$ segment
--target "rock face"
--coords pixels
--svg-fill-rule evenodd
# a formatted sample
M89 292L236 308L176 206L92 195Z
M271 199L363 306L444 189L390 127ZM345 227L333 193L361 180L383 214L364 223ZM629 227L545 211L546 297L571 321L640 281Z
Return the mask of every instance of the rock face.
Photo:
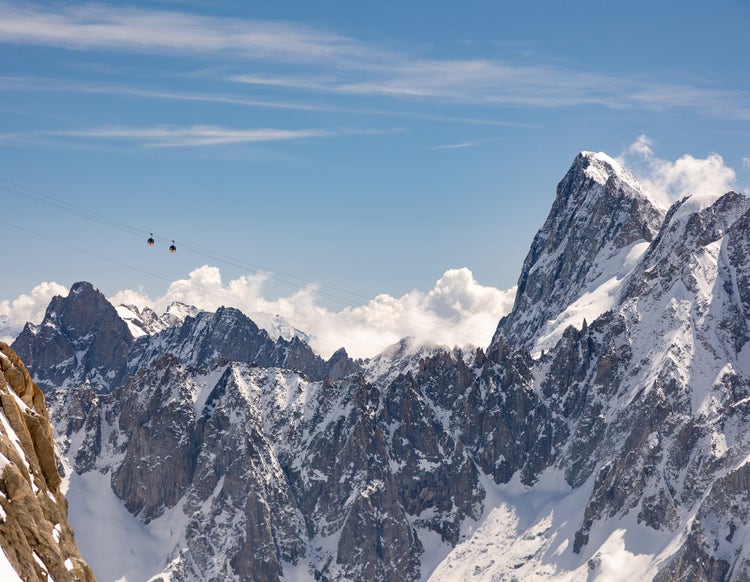
M116 580L433 580L620 579L624 571L632 579L747 580L750 576L750 430L750 202L739 193L687 197L665 212L652 203L628 173L603 153L578 155L560 186L549 217L535 238L522 272L514 311L501 322L490 346L470 353L402 342L361 366L340 351L325 363L298 337L274 340L236 309L196 313L159 332L138 338L125 353L123 371L99 374L121 380L104 385L62 383L48 392L61 458L70 471L71 516L92 524L81 498L93 491L120 514L122 536L113 527L98 544L145 556L139 563L112 564L110 554L94 564ZM27 334L23 344L45 364L32 372L43 379L54 376L45 366L56 361Z
M117 314L125 321L134 339L145 335L153 335L170 327L183 323L187 316L196 316L201 310L195 307L179 302L172 302L161 316L151 309L147 307L140 309L134 305L120 305L116 307Z
M631 174L610 157L600 153L583 152L576 157L571 167L557 188L557 195L546 221L535 237L523 265L513 310L499 323L492 345L501 338L518 347L533 349L540 338L551 330L546 322L553 321L586 292L590 292L627 266L630 252L637 252L639 243L643 248L655 238L664 218L664 210L651 201ZM580 320L571 323L580 326Z
M555 578L555 564L563 564L571 579L609 579L624 567L633 579L746 580L750 569L750 557L742 540L750 530L745 484L750 450L746 410L750 397L747 284L750 259L746 253L750 204L746 197L733 192L720 196L686 198L672 206L660 231L620 286L613 308L578 329L568 328L558 343L540 359L532 362L526 411L536 419L527 427L536 440L517 432L502 442L527 442L511 449L527 460L517 475L532 503L553 508L525 514L522 505L504 504L492 511L520 527L514 534L533 542L506 541L503 527L491 525L457 548L433 575L434 580L450 580L477 571L487 580L505 576ZM477 551L491 541L508 559L491 563ZM511 418L499 426L519 426ZM548 481L556 475L557 483L550 489Z
M295 335L288 340L280 337L275 341L239 310L221 307L215 313L205 312L179 304L173 304L165 315L157 320L151 311L122 306L119 311L128 317L128 324L120 316L117 310L88 282L75 283L66 299L57 295L50 304L40 325L27 324L12 346L28 362L29 371L44 391L56 387L88 385L97 393L104 393L123 383L145 365L167 353L177 356L184 364L195 368L212 369L220 362L239 361L266 367L283 367L301 371L314 379L337 379L360 369L341 349L327 362L317 356L307 344ZM128 325L142 334L135 341Z
M0 555L0 562L6 559L11 568L25 581L95 581L93 572L80 555L67 516L67 502L61 491L61 479L57 469L52 433L42 392L31 379L28 372L16 354L7 344L0 342L0 487L0 544L4 555ZM4 568L0 568L8 576L12 575Z
M12 346L31 371L36 383L44 390L65 385L77 386L83 383L90 383L100 390L107 390L119 384L123 377L127 355L133 343L133 337L127 326L104 296L89 283L81 282L73 285L67 298L56 296L47 308L43 322L38 327L28 323Z

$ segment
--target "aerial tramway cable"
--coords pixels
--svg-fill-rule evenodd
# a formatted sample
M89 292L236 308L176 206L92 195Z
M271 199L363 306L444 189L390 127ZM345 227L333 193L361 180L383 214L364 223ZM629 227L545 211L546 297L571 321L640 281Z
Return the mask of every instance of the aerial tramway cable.
M336 287L309 280L221 254L211 250L181 242L180 247L183 251L209 260L219 262L244 272L264 275L277 282L299 289L312 285L318 286L317 294L346 307L358 307L363 302L369 302L372 298ZM172 253L176 253L177 247L175 240L161 238L150 232L99 213L4 179L0 178L0 191L58 210L137 236L142 240L148 234L146 241L149 246L154 246L157 240L171 240L168 250ZM0 220L0 223L26 232L90 255L171 283L171 279L122 262L77 246L33 231L29 229ZM403 319L418 328L427 329L422 323L406 318ZM462 326L487 333L487 330L464 322ZM470 341L470 336L460 332L455 332Z
M147 242L151 247L150 241L171 240L169 247L170 252L176 252L176 240L165 239L145 230L62 200L41 192L4 179L0 179L0 190L19 197L113 228L142 237L148 235ZM197 246L184 243L179 243L184 252L223 263L240 270L257 274L263 274L276 281L297 288L315 284L330 291L320 291L321 295L348 306L357 306L352 300L345 299L332 293L338 293L366 301L370 298L338 288L320 283L316 283L303 278L231 257Z

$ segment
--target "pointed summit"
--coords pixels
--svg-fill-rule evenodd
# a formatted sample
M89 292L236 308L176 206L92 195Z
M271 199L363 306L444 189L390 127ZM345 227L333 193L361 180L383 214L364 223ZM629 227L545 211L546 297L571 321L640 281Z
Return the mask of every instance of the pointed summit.
M555 330L549 328L566 308L613 277L623 278L634 261L656 235L664 218L665 211L650 199L633 176L616 161L603 153L580 152L557 188L556 198L544 224L536 235L524 263L513 310L499 324L492 345L503 335L510 344L534 350L540 338ZM587 313L589 319L599 314Z
M127 354L134 340L126 324L106 298L88 282L77 282L71 288L67 297L55 296L50 303L41 324L37 326L27 323L12 347L26 363L36 382L45 390L54 386L73 385L90 382L104 392L114 386L124 368Z

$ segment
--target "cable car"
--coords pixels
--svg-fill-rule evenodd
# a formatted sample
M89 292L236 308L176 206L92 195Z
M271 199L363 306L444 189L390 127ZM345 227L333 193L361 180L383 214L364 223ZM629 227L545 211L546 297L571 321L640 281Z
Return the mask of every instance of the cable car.
M172 240L172 244L169 247L169 252L171 253L175 253L177 249L176 248L175 243L174 245L174 240Z
M149 246L154 246L155 242L153 237L153 233L150 233L150 237L147 240L148 247Z

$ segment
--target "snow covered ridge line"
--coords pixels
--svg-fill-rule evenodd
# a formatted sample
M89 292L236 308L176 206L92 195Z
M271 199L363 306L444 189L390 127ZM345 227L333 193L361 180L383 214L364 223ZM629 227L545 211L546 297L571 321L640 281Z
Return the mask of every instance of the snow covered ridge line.
M295 335L309 344L323 357L328 357L343 345L355 357L371 357L404 337L413 336L424 342L458 346L467 343L486 345L499 318L508 311L511 305L514 289L504 291L479 284L467 268L448 269L428 292L413 290L397 298L383 293L370 300L335 311L321 305L317 286L310 285L287 296L270 301L263 297L264 275L243 276L223 284L218 268L203 266L191 272L188 279L172 283L164 296L153 300L141 294L123 291L111 299L112 304L160 305L175 298L208 311L214 311L221 305L240 309L269 333L272 338L282 337L288 340ZM283 317L269 316L272 312Z
M674 205L655 239L630 270L609 310L579 329L567 328L559 342L534 364L534 386L548 410L572 421L572 435L556 440L554 424L549 437L563 449L551 465L572 489L561 489L550 501L544 473L520 490L512 482L498 488L499 502L482 527L438 568L431 579L450 580L470 575L484 581L515 575L518 579L613 580L745 580L750 574L750 554L744 542L750 530L747 479L749 473L748 400L750 382L750 201L736 192L680 201ZM498 550L490 557L485 552L490 545Z
M117 313L127 324L134 339L145 335L153 335L169 327L183 323L187 317L197 315L201 310L195 307L179 302L173 302L167 308L163 314L159 315L148 307L139 308L134 305L120 305L116 306Z
M160 315L148 307L138 308L137 306L120 304L115 307L119 316L126 322L131 333L135 339L147 335L153 335L170 327L182 324L187 317L194 317L199 313L207 311L197 307L176 301L169 304L164 312ZM295 337L309 343L309 336L300 330L296 329L287 321L282 316L259 312L254 312L247 314L253 322L268 333L271 338L275 340L282 338L288 341Z
M750 430L750 203L734 192L693 207L677 204L665 215L615 170L604 183L590 172L591 156L579 156L560 184L555 203L524 264L516 304L487 350L446 350L404 341L359 367L343 354L326 362L311 357L303 341L273 340L235 308L203 313L131 344L117 371L84 354L58 378L66 338L75 357L93 336L113 347L131 336L110 304L101 302L101 311L76 307L81 298L98 301L91 288L55 304L55 325L25 339L41 377L63 383L49 394L57 424L59 451L70 471L71 516L88 534L78 538L107 578L137 580L159 575L177 582L215 579L266 580L363 579L380 581L473 579L616 580L632 576L664 582L681 578L736 581L750 578L750 554L744 542L750 535ZM123 527L95 538L90 489L96 488L97 508ZM133 564L108 559L123 543L136 553L153 550L133 574ZM87 377L109 378L118 379L99 394ZM529 351L542 340L547 347L533 359Z

